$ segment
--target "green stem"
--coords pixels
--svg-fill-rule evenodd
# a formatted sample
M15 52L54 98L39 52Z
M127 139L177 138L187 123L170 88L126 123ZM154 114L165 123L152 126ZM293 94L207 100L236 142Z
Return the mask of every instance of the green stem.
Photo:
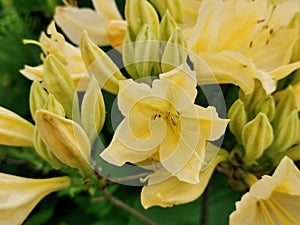
M209 206L209 197L211 189L210 184L209 182L208 184L205 191L204 192L202 196L201 207L202 205L201 210L200 225L207 225L208 223Z
M138 211L128 205L120 200L111 195L111 194L104 189L102 189L102 192L105 198L111 202L113 204L121 208L131 214L145 223L145 224L150 225L158 225L155 223L145 216Z

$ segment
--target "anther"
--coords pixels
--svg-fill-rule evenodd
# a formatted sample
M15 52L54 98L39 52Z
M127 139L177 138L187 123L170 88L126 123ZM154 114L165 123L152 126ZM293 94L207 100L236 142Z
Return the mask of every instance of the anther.
M252 48L253 44L253 42L252 40L249 44L249 48Z
M271 40L267 39L265 45L268 45L270 41Z
M170 110L167 110L165 113L165 118L168 118L170 114Z
M264 29L268 29L270 27L268 25L264 25L262 28Z
M176 108L176 112L179 117L181 114L181 112L177 109Z
M175 116L173 114L171 117L171 121L174 126L178 125L177 124L177 120Z
M265 19L261 19L257 21L257 23L261 23L265 21Z
M269 32L269 35L272 35L274 31L272 27Z

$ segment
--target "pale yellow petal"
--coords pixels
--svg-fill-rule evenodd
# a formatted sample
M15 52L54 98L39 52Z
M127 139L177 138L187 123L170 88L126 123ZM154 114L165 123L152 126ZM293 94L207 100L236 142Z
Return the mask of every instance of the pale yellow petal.
M117 7L115 0L92 0L92 1L97 13L102 14L104 14L106 18L110 19L111 20L122 20L122 17Z
M290 62L295 42L297 40L298 34L296 30L292 29L281 29L273 36L275 37L270 38L269 42L260 50L256 50L254 53L249 55L253 61L253 62L258 69L268 72L276 69L281 66L288 64ZM253 47L255 44L253 42Z
M300 61L284 65L277 68L272 71L269 72L269 73L274 79L279 80L287 76L294 71L300 68Z
M34 127L32 124L13 112L6 109L2 107L0 107L0 145L17 146L32 147L33 145L33 137Z
M190 202L198 198L204 191L217 164L224 160L228 157L228 152L221 150L218 154L208 166L207 168L199 173L199 182L196 184L192 184L181 181L167 173L163 174L158 174L154 173L150 178L149 183L153 184L146 186L142 189L141 196L141 202L144 208L146 209L153 206L170 207L174 205ZM165 176L165 179L159 178L160 182L151 182L156 179L155 175L156 176Z
M109 41L106 34L106 26L108 23L108 19L103 15L101 15L90 9L84 8L80 9L72 7L57 7L56 12L54 18L56 22L61 28L71 41L77 44L79 44L82 31L86 30L93 41L98 45L109 45Z
M127 22L125 21L111 20L107 26L107 36L110 42L111 46L115 48L120 51L121 48L120 47L123 43L125 37L127 26ZM118 47L120 48L117 48Z
M36 80L41 81L43 78L43 72L44 68L43 65L41 65L34 67L29 66L25 65L23 69L19 70L21 71L19 72L27 78L31 80Z
M64 189L70 186L71 181L69 177L61 177L45 179L32 179L26 178L0 173L0 215L1 213L0 222L1 224L10 225L22 224L25 219L41 199L52 192Z

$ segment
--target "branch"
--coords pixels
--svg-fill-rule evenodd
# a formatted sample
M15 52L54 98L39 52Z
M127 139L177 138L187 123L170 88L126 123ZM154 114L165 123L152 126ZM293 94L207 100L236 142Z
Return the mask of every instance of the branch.
M102 192L105 198L110 201L114 205L119 207L131 214L145 223L145 224L150 225L158 225L152 221L148 218L135 209L131 207L125 203L111 195L111 194L104 189L101 189Z

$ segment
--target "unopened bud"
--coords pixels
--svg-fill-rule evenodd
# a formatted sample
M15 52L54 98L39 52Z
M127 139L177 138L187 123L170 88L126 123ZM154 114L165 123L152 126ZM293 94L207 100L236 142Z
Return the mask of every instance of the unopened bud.
M63 117L65 117L65 111L63 107L55 97L51 94L49 94L48 99L44 107L42 108L50 112L54 113Z
M181 23L183 18L182 0L150 0L150 1L156 8L161 16L162 17L168 9L169 12L170 10L170 15L174 18L177 23Z
M34 81L31 86L30 91L30 110L33 120L35 120L35 111L36 111L43 108L46 103L48 98L48 94L47 93L43 88L39 81Z
M128 23L128 28L130 32L131 37L135 42L135 39L140 31L144 25L151 25L154 33L158 38L159 32L159 19L157 14L155 10L151 4L148 1L144 0L128 0L126 1L125 10L125 16L126 20Z
M270 122L274 119L275 115L275 103L273 97L269 95L267 95L265 99L264 99L255 106L255 114L258 114L260 112L264 113L268 118Z
M67 118L78 118L79 116L78 103L77 96L74 83L70 75L62 64L53 56L49 55L46 59L44 65L44 83L46 88L48 92L54 95L54 96L61 104L64 107Z
M163 53L161 66L162 70L162 72L167 72L172 70L185 62L186 62L187 56L187 47L185 39L181 29L178 26L174 31L172 35L167 43Z
M81 110L81 123L83 128L86 132L88 137L89 137L90 142L93 143L96 137L102 128L104 124L105 120L105 106L104 101L101 90L99 87L97 82L95 78L92 78L86 92L85 93L82 103Z
M91 151L91 145L89 140L86 134L82 128L78 124L73 121L44 110L38 110L36 113L36 122L40 135L42 139L46 145L59 160L65 164L71 167L79 169L83 175L87 176L91 175L93 171L89 163Z
M127 29L122 47L122 58L124 66L129 75L134 79L138 79L138 74L136 70L135 63L135 57L134 48L135 44L136 43L132 42L130 35L129 30Z
M277 154L273 160L274 160L274 165L277 166L283 157L284 158L286 156L293 160L294 161L299 161L300 159L300 144L298 144L281 153Z
M266 152L270 157L274 157L277 154L285 151L289 148L294 144L296 143L299 133L299 125L298 112L296 109L293 111L283 119L282 118L281 123L274 127L274 141L270 147L266 150ZM275 119L274 122L276 122Z
M33 144L36 151L38 155L50 164L54 169L58 170L62 168L63 167L63 163L59 160L57 158L45 144L41 138L38 130L36 126L34 130L33 140Z
M170 14L168 10L167 10L163 17L161 21L160 28L160 40L164 42L167 42L173 33L177 25L175 21Z
M228 115L229 120L230 118L229 126L230 130L240 144L242 143L241 135L244 127L248 120L247 118L247 114L245 110L244 103L239 99L237 100L236 100L229 110Z
M159 54L160 44L156 36L153 31L152 27L148 25L145 25L140 31L136 39L135 46L135 59L136 65L135 63L136 70L140 78L141 77L145 77L156 76L160 73L159 66Z
M272 144L273 140L273 130L271 125L267 117L264 113L259 113L254 119L246 124L242 131L242 142L245 149L244 162L248 165L252 165L255 161L257 159L262 156L263 152L267 148Z
M288 87L288 88L284 90L283 94L278 103L276 106L276 112L275 117L272 124L275 130L276 130L279 125L284 122L286 122L287 117L296 109L297 109L295 98L293 91L291 87Z
M87 32L83 32L81 38L80 43L80 47L83 59L87 69L97 80L101 88L102 88L114 94L118 94L119 84L119 80L123 80L126 79L119 70L117 66L113 62L106 53L102 50L95 44L92 41L88 36Z

